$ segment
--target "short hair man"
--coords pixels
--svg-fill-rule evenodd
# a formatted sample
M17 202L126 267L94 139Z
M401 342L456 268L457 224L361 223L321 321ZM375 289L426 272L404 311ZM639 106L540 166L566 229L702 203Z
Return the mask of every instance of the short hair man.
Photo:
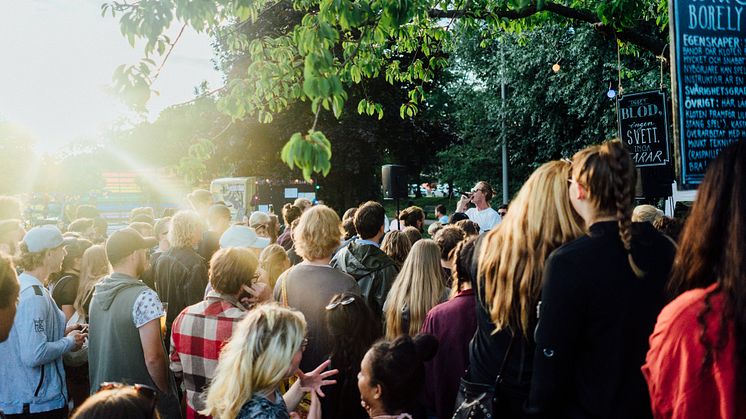
M202 239L198 246L198 252L208 263L215 252L220 248L219 241L222 235L231 225L231 214L230 210L226 205L220 204L216 204L209 207L207 220L208 230L203 233Z
M380 249L380 244L384 235L385 211L382 205L376 202L370 201L360 206L356 212L354 218L355 229L357 230L358 238L350 241L347 245L339 250L331 261L331 266L336 268L352 276L357 280L363 296L376 317L380 322L382 318L382 308L392 284L398 273L396 263Z
M107 257L112 267L112 273L97 283L90 308L89 374L92 394L96 392L101 382L122 382L132 384L145 384L158 390L158 410L162 416L178 415L179 410L175 382L168 369L167 355L162 343L160 318L164 316L162 304L157 294L138 279L147 267L147 251L158 242L153 238L143 238L135 229L125 228L113 233L106 242Z
M0 368L0 410L7 415L43 416L50 418L65 418L68 398L62 357L65 353L80 349L87 335L81 332L81 325L66 328L65 316L55 303L44 285L51 273L60 271L65 254L63 236L55 226L43 226L28 230L21 243L21 257L20 264L24 271L19 277L20 291L16 315L8 339L0 345L0 353L3 357Z
M462 196L457 205L456 212L465 212L469 219L479 225L481 234L492 229L500 223L500 216L490 205L491 200L494 195L494 191L489 183L485 181L481 181L476 183L470 192ZM475 208L467 208L469 203L473 203Z
M207 265L205 260L199 255L195 249L201 240L203 231L202 222L198 214L193 211L179 211L172 217L168 235L169 243L171 247L160 255L155 263L152 274L157 292L162 301L168 302L166 322L167 328L165 339L168 345L172 320L185 308L202 300L208 283Z
M445 206L446 205L440 204L436 206L435 211L435 215L437 220L443 225L447 224L448 223L448 219L447 210Z

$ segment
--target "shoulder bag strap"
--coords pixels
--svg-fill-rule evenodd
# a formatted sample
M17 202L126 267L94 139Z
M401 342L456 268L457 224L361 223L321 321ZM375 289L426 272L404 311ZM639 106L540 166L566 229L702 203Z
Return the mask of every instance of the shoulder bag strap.
M495 380L495 387L497 388L501 381L505 366L513 348L513 344L516 339L516 335L513 334L510 341L505 355L503 359L499 370Z

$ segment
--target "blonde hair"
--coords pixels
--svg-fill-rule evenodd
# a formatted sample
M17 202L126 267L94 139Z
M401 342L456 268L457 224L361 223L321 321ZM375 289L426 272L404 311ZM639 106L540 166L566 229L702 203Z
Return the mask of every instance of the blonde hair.
M343 233L341 227L341 222L336 212L324 205L317 205L304 211L297 227L293 229L293 236L297 255L301 256L306 260L312 260L321 259L329 256L340 246Z
M570 204L567 180L570 172L570 165L563 161L550 161L533 172L511 204L511 209L497 228L487 232L479 254L478 275L484 278L485 295L491 319L498 331L508 327L515 332L521 330L524 336L528 336L537 303L540 297L544 264L550 253L559 246L583 235L582 221Z
M444 296L445 288L443 284L443 276L440 261L440 248L433 240L423 239L415 243L405 261L401 271L395 280L387 297L385 313L386 323L385 331L386 339L393 339L402 334L408 334L414 336L418 334L428 311L440 302ZM407 330L403 330L402 311L405 306L409 308L409 326Z
M651 205L639 205L634 208L632 213L631 222L648 222L653 223L659 219L663 218L664 214L661 210Z
M206 395L206 409L199 414L211 416L216 419L232 419L236 417L241 407L257 393L267 394L272 391L293 372L289 370L294 356L300 350L306 331L306 324L303 314L294 310L281 307L275 303L262 304L250 311L236 327L231 338L221 351L217 368Z
M109 261L108 261L104 245L93 245L84 251L81 262L80 276L77 295L73 304L74 308L83 319L89 317L83 306L84 303L94 291L94 287L99 280L110 272Z
M198 229L203 229L203 224L201 218L195 211L189 210L183 210L178 212L172 217L168 235L168 240L171 246L177 248L191 247L193 244L194 232Z
M289 266L290 262L287 253L283 247L276 244L272 244L263 249L259 257L259 264L262 269L267 272L270 289L273 289L279 276L284 272L284 266Z

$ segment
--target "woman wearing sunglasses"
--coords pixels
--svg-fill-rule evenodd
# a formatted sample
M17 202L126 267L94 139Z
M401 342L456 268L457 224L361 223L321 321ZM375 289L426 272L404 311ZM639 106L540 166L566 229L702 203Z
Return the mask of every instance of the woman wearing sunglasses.
M337 418L368 418L367 413L360 405L360 395L357 385L357 375L360 370L360 363L369 347L377 340L380 335L378 328L370 326L377 323L370 309L361 297L351 293L336 294L325 308L327 329L332 339L331 367L340 371L336 384L326 389L325 403L323 405L323 415L324 419Z
M297 311L281 307L275 304L265 304L254 309L239 323L231 339L222 350L215 375L207 392L206 409L200 413L218 419L288 419L297 415L288 413L294 410L306 392L311 392L311 407L307 419L319 419L321 415L319 396L325 396L320 387L337 383L329 378L337 374L337 370L325 371L330 361L325 361L310 373L305 374L298 369L306 344L306 323L302 314ZM283 396L279 391L280 384L294 375L299 377Z

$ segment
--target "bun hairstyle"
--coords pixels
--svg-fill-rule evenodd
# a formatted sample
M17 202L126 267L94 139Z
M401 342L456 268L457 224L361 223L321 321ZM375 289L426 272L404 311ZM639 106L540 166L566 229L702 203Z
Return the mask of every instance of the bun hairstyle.
M417 228L417 221L424 220L425 216L423 209L417 206L410 206L401 211L398 218L404 225L406 227L412 226Z
M600 215L616 217L619 227L620 238L627 252L630 266L637 277L643 277L644 273L635 263L631 253L632 245L631 222L634 198L634 189L636 182L636 172L634 163L629 153L619 139L606 142L602 144L588 147L576 153L573 158L572 171L573 176L577 182L588 190L589 201L596 207Z
M433 335L421 334L413 338L406 335L401 336L391 341L379 341L369 350L371 366L371 385L381 385L382 391L381 399L386 411L391 412L405 410L417 397L424 385L425 377L424 362L428 361L433 358L438 348L438 341Z

